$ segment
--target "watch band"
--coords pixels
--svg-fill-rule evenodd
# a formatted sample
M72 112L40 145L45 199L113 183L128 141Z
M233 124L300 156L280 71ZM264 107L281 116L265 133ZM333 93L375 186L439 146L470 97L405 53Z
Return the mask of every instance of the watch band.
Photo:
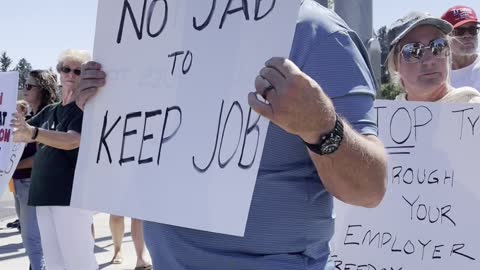
M38 127L34 127L34 129L33 133L31 137L32 140L36 140L37 136L38 138L39 129Z
M343 139L344 127L340 118L336 113L336 119L334 128L329 132L321 136L317 144L310 144L304 141L304 144L313 152L319 155L326 155L334 153L340 146Z

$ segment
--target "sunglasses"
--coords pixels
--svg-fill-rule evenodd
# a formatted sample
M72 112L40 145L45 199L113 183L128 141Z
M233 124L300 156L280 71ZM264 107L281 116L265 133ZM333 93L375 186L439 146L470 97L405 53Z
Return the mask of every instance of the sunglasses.
M61 70L61 72L67 74L73 71L73 73L78 76L82 75L81 74L81 70L77 69L73 69L73 70L71 68L67 67L62 67Z
M434 40L430 42L428 46L423 45L423 44L418 42L405 44L401 50L401 54L405 62L410 63L417 63L421 61L424 57L427 50L431 51L434 57L438 58L442 58L447 56L448 50L446 50L449 46L447 40L443 39L444 38L440 38Z
M479 33L479 27L477 26L471 26L473 27L458 28L453 30L452 33L455 36L463 36L467 31L470 35L475 36Z
M29 83L25 84L25 88L28 92L29 91L34 87L37 87L37 85L27 84Z

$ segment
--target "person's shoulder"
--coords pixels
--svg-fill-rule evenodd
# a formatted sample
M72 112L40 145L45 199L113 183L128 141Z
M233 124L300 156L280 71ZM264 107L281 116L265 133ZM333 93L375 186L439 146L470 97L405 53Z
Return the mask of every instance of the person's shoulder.
M57 102L49 104L44 107L43 108L39 113L45 113L49 112L53 110L61 104L61 102Z
M466 86L462 87L461 87L453 89L453 92L456 94L465 95L480 96L480 94L478 90L472 87Z
M68 108L75 110L80 110L81 112L81 110L76 104L76 102L72 101L74 102L71 102L66 105L64 105Z
M49 104L44 107L45 108L46 108L50 109L58 106L61 105L61 102L55 102L50 104Z
M478 90L472 87L461 87L463 88L459 88L459 89L464 96L466 96L467 102L470 103L480 103L480 94Z
M74 113L72 114L79 115L77 114L83 115L83 111L77 106L75 102L70 102L72 103L67 104L65 107L69 113L70 114Z
M322 47L326 52L326 49L331 50L339 49L338 43L329 41L337 35L346 36L351 31L346 24L336 13L313 0L304 0L301 5L296 25L296 29L291 51L290 58L292 60L301 68L309 59L310 52L323 44L328 47Z
M461 88L456 88L451 90L450 94L447 95L449 101L454 102L478 103L480 103L480 93L475 89L471 87L459 87Z
M333 11L325 7L313 0L304 0L301 5L299 15L297 22L297 30L307 32L325 38L334 33L340 31L348 31L350 30L346 23Z

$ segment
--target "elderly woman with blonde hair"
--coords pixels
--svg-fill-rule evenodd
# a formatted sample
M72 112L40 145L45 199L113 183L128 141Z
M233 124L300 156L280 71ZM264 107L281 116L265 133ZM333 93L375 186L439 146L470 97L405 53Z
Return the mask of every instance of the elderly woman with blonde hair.
M29 197L29 205L36 206L38 223L40 231L43 252L47 270L94 270L98 268L94 253L94 240L91 234L92 212L85 210L70 207L70 203L75 169L80 141L83 113L75 104L74 89L80 79L82 63L90 60L90 56L86 51L74 50L68 50L61 54L57 66L57 70L60 74L61 88L61 101L47 106L39 113L27 121L17 115L12 122L14 129L14 140L27 143L36 142L39 146L34 158Z
M453 26L444 20L433 17L427 13L419 12L412 12L404 17L397 20L390 28L387 34L390 42L390 50L388 58L388 69L394 81L398 83L405 92L396 97L397 100L440 102L473 103L480 103L480 94L474 89L469 87L455 88L451 86L449 78L451 59L451 52L448 34L453 30Z

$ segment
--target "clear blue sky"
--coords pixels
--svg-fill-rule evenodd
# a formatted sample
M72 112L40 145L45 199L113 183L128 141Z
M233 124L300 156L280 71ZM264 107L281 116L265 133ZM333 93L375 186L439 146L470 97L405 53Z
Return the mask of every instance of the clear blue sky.
M35 0L1 0L0 8L1 12L0 21L0 51L6 51L14 60L15 65L20 58L24 57L32 64L33 68L42 68L55 67L59 53L64 50L70 48L86 49L91 51L93 49L97 4L97 0L82 0L78 1L64 0L47 0L43 1Z
M6 51L14 60L15 64L20 57L24 57L36 68L43 68L54 67L59 53L68 48L74 48L92 50L94 36L97 5L97 0L83 0L79 1L53 0L40 1L36 0L2 0L1 7L2 14L0 18L0 51ZM445 10L454 5L461 4L473 7L480 14L480 0L465 0L461 1L449 0L398 0L394 2L387 0L373 0L374 12L374 24L375 30L384 25L389 25L396 19L413 10L427 11L436 16L440 16Z
M474 9L479 17L480 15L480 0L396 0L395 2L388 0L373 0L373 22L375 29L377 29L384 25L388 26L397 19L405 15L410 11L423 11L428 12L435 16L439 17L449 8L456 5L463 5L468 6Z

